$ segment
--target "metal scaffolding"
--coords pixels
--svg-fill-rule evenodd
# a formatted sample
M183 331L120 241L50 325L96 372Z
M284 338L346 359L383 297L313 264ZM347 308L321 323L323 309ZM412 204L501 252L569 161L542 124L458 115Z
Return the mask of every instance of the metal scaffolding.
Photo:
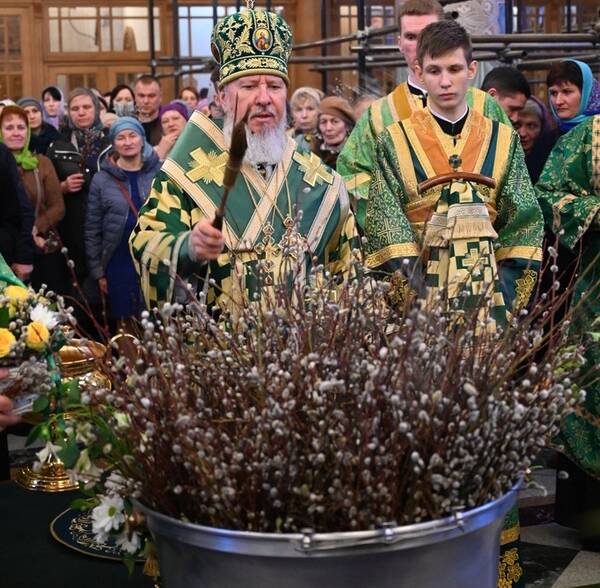
M372 29L372 0L356 0L357 12L357 31L348 35L331 36L330 24L332 19L331 2L320 0L320 39L310 42L296 44L290 62L312 64L312 70L321 73L323 90L327 90L328 80L327 74L331 71L358 71L358 87L365 87L365 83L373 69L385 67L398 67L406 65L396 46L381 44L380 38L398 32L397 24ZM571 56L586 62L596 71L600 71L600 10L597 23L589 33L571 33L571 18L567 18L567 33L513 33L513 0L505 0L505 34L472 37L475 58L480 61L495 60L514 65L521 70L543 69L549 67L553 60ZM149 18L150 36L150 68L153 75L157 75L157 67L164 65L173 69L167 73L160 73L158 77L175 77L175 92L179 91L181 76L196 73L206 73L211 71L213 62L211 57L205 56L182 58L180 53L179 30L179 0L172 0L173 26L173 56L157 58L154 37L154 18ZM350 55L331 54L330 48L351 42ZM217 22L219 15L219 0L212 0L213 24ZM302 55L303 50L320 49L320 55ZM462 0L441 0L442 5L449 6ZM571 0L566 0L567 14L571 14ZM148 0L151 15L156 1ZM267 10L272 8L272 0L266 0ZM236 0L236 8L240 10L241 0ZM449 17L458 16L450 10Z

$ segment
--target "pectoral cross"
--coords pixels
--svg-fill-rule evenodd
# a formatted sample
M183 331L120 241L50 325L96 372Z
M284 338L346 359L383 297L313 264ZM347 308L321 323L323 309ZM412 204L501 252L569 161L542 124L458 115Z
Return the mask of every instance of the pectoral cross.
M263 229L264 238L255 247L255 252L264 257L264 261L263 263L267 274L265 283L269 286L273 284L273 271L275 268L275 258L281 256L281 247L273 240L274 229L271 224L267 223Z
M298 231L295 222L290 216L286 216L284 223L286 230L279 244L280 247L283 251L284 256L296 260L300 258L304 253L309 251L309 247L306 238L301 235Z

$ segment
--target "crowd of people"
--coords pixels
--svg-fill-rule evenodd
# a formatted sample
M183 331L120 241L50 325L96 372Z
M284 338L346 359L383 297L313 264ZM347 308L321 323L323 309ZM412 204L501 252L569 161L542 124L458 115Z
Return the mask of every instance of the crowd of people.
M274 33L244 56L233 59L228 36L216 25L212 41L219 58L214 93L186 86L175 101L164 104L159 79L143 74L132 88L121 84L105 95L93 89L77 88L65 99L60 89L50 85L39 98L21 97L15 105L5 100L0 117L0 171L6 179L1 222L0 252L18 277L80 300L85 297L93 313L107 313L112 330L122 328L145 307L167 302L181 295L179 279L204 283L208 304L227 305L240 296L253 296L252 267L290 237L293 217L302 210L300 229L312 249L307 264L320 263L342 273L352 250L362 244L367 267L376 275L391 276L399 300L415 287L414 275L423 276L430 291L448 288L459 279L481 292L467 263L475 252L487 263L481 275L499 276L493 297L497 319L527 305L544 267L550 244L561 243L560 271L572 271L575 260L594 266L575 293L575 301L595 286L600 202L600 84L587 64L571 58L555 62L546 78L548 104L534 95L524 74L504 65L489 72L480 89L468 85L477 72L468 35L458 23L446 20L437 0L407 0L401 5L399 47L407 62L408 78L385 97L327 95L315 87L300 87L288 96L287 56L292 36L283 18L270 13L257 13L263 29ZM236 183L236 208L228 212L222 232L211 223L222 192L224 163L234 124L246 116L248 148L241 182ZM571 458L590 476L600 476L598 427L575 418L562 433ZM453 172L493 178L493 190L460 187L451 181L432 192L430 181ZM235 13L227 26L252 30L252 22ZM590 393L589 413L600 418L599 393ZM597 297L586 297L590 316L598 316ZM243 284L233 288L233 274L245 275ZM422 247L430 249L423 266ZM65 263L64 246L72 263Z

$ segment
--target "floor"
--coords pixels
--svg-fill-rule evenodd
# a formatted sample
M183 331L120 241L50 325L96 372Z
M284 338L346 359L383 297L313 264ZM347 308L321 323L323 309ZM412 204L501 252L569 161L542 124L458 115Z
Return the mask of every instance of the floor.
M519 499L521 530L521 556L526 588L600 588L600 553L582 550L577 531L553 523L556 470L548 467L535 470L532 475L534 484L521 491Z
M519 500L521 527L521 556L526 588L600 588L600 552L583 551L576 531L559 525L553 522L553 513L556 471L550 467L542 467L533 471L533 483L520 492ZM24 448L24 437L9 435L9 446L12 464L16 466L31 461L33 450Z

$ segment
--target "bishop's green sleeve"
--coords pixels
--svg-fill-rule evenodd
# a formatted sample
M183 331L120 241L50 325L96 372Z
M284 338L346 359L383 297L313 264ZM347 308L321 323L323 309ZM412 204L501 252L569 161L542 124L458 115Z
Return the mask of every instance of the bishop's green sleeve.
M536 192L546 223L560 239L561 243L572 250L576 250L580 239L595 222L600 210L600 194L593 188L591 173L593 162L592 135L595 130L600 134L600 117L596 116L581 123L559 139L549 157L536 186Z
M538 272L542 261L543 219L524 160L524 156L517 133L512 130L509 156L506 169L501 181L496 199L496 205L498 214L494 224L498 237L495 242L495 254L506 304L508 308L521 308L526 305L536 285Z
M198 219L192 218L197 212L197 208L193 202L163 171L159 171L153 183L149 197L140 211L137 224L132 233L129 242L134 264L139 275L141 287L147 307L151 308L172 300L178 276L182 276L185 265L185 273L189 273L189 259L187 259L187 242L192 226Z

